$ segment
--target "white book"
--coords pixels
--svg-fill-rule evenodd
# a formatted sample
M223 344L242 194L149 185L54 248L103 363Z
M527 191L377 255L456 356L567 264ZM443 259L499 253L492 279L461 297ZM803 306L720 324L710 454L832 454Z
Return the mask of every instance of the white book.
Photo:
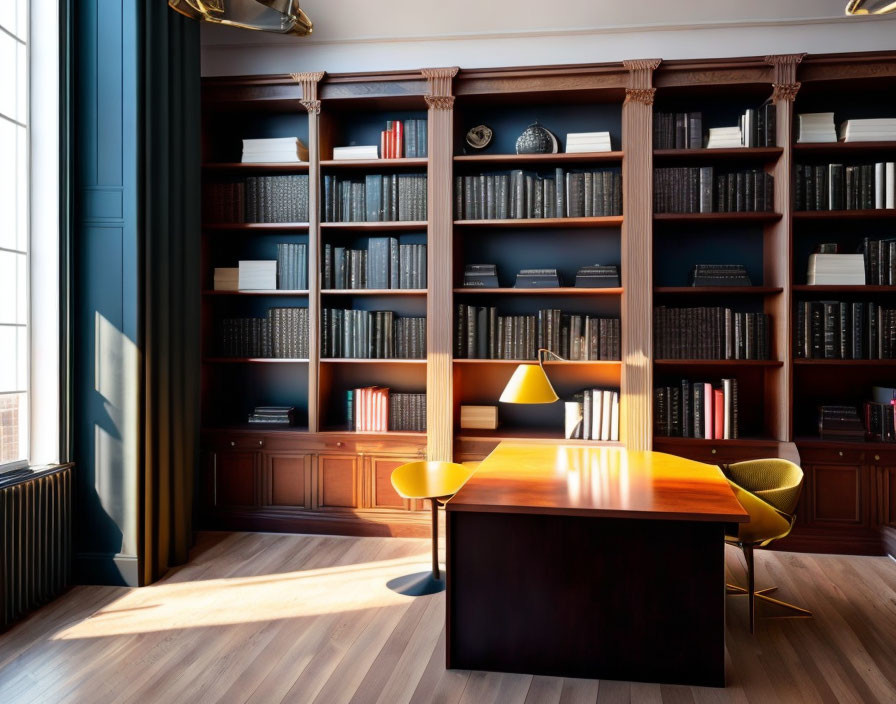
M566 153L577 153L600 152L607 152L611 151L611 147L609 143L602 145L567 145L566 149Z
M591 433L592 440L599 440L601 436L602 410L602 403L603 395L601 389L592 389L592 405L593 405L591 417L592 424Z
M239 290L277 290L277 260L239 260L239 269L238 286Z
M600 440L605 441L609 441L610 439L612 412L612 400L613 392L605 389L602 393L602 409L601 432Z
M565 439L575 439L580 437L582 433L583 407L581 403L574 401L564 403L565 414L564 435Z
M886 208L891 209L896 208L896 162L886 162L885 173L886 190L885 205Z
M619 396L618 392L613 392L612 397L611 423L610 440L616 442L619 440Z
M298 154L278 153L250 154L243 153L241 163L302 163L308 159L303 160Z
M375 159L379 159L377 145L365 145L361 146L333 147L333 160L339 160Z

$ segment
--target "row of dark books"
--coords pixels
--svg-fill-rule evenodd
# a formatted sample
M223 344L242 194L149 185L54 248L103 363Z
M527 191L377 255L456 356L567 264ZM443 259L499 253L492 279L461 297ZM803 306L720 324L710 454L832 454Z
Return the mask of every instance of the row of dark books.
M584 172L580 171L568 172L561 168L556 168L552 177L520 170L469 175L455 177L455 220L559 218L622 215L621 172L617 169Z
M294 407L279 406L257 406L252 413L249 414L248 421L251 424L264 424L290 426L294 424L295 416L295 411Z
M879 442L896 442L896 388L874 386L872 390L872 399L863 403L860 412L856 405L847 404L841 405L823 405L819 407L818 420L819 435L822 439L860 442L864 441Z
M366 432L407 431L426 431L426 393L396 393L385 387L372 386L347 390L345 397L346 426L348 430Z
M770 343L770 316L763 313L744 313L721 307L703 307L681 308L658 306L654 310L654 351L657 359L729 359L762 360L769 359Z
M426 244L400 244L397 237L370 237L367 250L333 246L328 243L324 245L323 278L322 285L323 289L423 289L427 288L426 267Z
M402 121L387 121L385 130L381 132L381 154L383 159L398 158L404 157L408 158L427 157L427 137L428 121L424 119L411 119Z
M308 359L308 308L301 307L269 308L266 318L222 318L219 330L219 343L220 355L228 357Z
M879 162L870 164L848 165L836 163L812 165L796 165L794 171L794 206L796 210L851 210L895 208L894 199L896 195L896 173L893 162Z
M737 439L739 435L738 384L736 379L721 379L721 384L715 386L709 382L682 380L678 385L655 387L654 392L654 432L655 436L715 439Z
M307 271L307 245L303 243L278 243L277 248L277 288L283 290L304 290L308 288Z
M206 223L308 223L308 174L248 177L242 182L208 183L203 186L203 218Z
M619 391L594 388L575 393L572 401L564 401L564 438L569 439L578 439L615 442L619 440Z
M896 285L896 239L872 240L866 237L863 241L862 250L865 266L865 284L870 285Z
M427 219L427 174L402 174L369 174L362 178L346 178L334 175L323 175L323 191L322 214L324 222L373 222L396 221L423 221Z
M655 112L653 118L653 149L701 149L704 145L702 112L687 112L681 113ZM739 118L740 143L732 146L757 147L776 146L776 112L774 104L769 102L756 109L747 109Z
M536 359L538 349L547 349L567 360L620 360L620 322L618 318L601 318L562 313L559 309L541 309L534 315L498 315L496 307L480 307L460 304L456 310L455 358L476 359Z
M321 329L321 353L323 357L369 359L422 359L426 357L426 317L397 317L393 311L373 311L346 309L326 309L322 309Z
M896 359L896 309L886 308L872 301L798 301L796 305L796 329L794 355L799 358L816 359Z
M659 213L759 212L772 211L774 202L774 179L772 175L756 169L717 174L713 166L699 167L666 167L654 169L654 212Z

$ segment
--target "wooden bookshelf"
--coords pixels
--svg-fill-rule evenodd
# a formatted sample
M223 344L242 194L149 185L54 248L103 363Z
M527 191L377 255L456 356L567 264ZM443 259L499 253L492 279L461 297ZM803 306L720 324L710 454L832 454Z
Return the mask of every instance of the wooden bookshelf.
M783 545L795 549L880 552L871 534L893 529L881 516L896 516L882 489L896 481L896 448L885 443L846 444L806 438L806 419L826 378L837 395L875 383L896 384L894 360L804 360L792 358L796 301L827 294L890 302L895 286L804 286L805 253L820 242L841 240L855 246L856 224L871 237L887 237L896 210L798 211L793 210L792 174L796 163L896 158L896 142L797 144L797 113L838 110L837 119L885 115L879 96L896 94L896 51L617 63L501 69L423 69L381 73L280 75L203 79L202 178L210 182L238 180L254 175L308 174L310 204L323 201L323 174L427 173L428 219L410 222L322 222L317 211L305 223L203 223L201 289L210 287L213 266L233 266L239 258L265 258L278 241L308 244L308 291L201 292L203 459L204 487L230 483L229 496L245 496L240 505L220 505L207 494L197 525L222 528L428 535L427 515L392 492L390 470L407 459L482 459L499 441L562 442L562 408L500 407L502 427L488 433L459 428L460 405L494 403L519 360L453 359L456 304L496 306L501 314L529 314L544 307L621 320L622 361L550 361L545 368L563 399L586 387L619 390L621 445L636 449L654 448L714 463L799 452L807 475L796 531ZM572 170L621 169L624 213L608 217L460 220L454 214L454 175L517 169L545 176L556 168ZM652 346L653 306L660 304L721 306L771 315L771 360L656 360ZM775 176L773 212L652 213L653 168L705 165L724 170L760 168ZM427 315L427 360L320 358L320 311L338 305L395 309L398 315ZM654 437L652 389L684 379L718 381L722 376L739 379L745 437L727 441ZM322 289L320 271L324 244L360 246L371 236L392 236L426 243L429 263L426 290ZM308 360L221 358L214 345L219 318L262 315L268 295L279 305L307 305L311 322ZM771 98L776 108L776 147L655 151L651 145L654 112L702 110L705 128L733 124L731 116ZM339 428L345 390L370 385L427 394L427 432L352 433ZM377 143L386 120L427 119L428 157L334 162L334 146ZM536 119L562 138L571 131L610 131L613 152L514 155L514 139ZM241 164L241 138L295 133L310 148L307 164ZM685 287L690 265L745 262L756 287ZM243 414L257 403L294 404L298 415L295 428L249 427ZM622 285L611 289L572 288L577 265L619 264ZM555 289L512 289L519 268L557 266L565 286ZM497 263L502 286L486 289L460 288L465 263ZM481 153L467 153L463 135L476 124L488 124L496 131L492 144Z

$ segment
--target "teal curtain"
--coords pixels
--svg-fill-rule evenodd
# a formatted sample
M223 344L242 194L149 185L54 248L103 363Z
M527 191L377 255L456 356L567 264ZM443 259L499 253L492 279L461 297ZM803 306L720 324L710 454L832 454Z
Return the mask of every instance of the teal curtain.
M169 10L165 1L154 0L139 4L142 17L141 153L142 287L143 419L142 447L143 461L141 583L148 584L160 578L170 567L187 562L192 539L193 494L199 459L199 314L200 95L199 24Z

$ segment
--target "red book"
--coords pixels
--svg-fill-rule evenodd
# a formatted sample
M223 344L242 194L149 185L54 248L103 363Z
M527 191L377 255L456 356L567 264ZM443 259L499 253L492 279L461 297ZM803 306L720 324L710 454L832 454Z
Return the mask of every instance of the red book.
M714 407L714 428L713 439L723 439L724 431L724 410L725 406L724 393L723 389L714 389L713 393Z
M381 131L381 135L380 156L382 158L386 158L387 141L387 137L388 133L385 131Z
M388 159L393 158L394 146L394 121L387 121L386 126L386 147L382 158Z
M402 158L403 154L403 126L401 121L397 121L394 123L395 137L395 148L393 158Z
M714 416L713 411L713 390L711 384L704 382L704 438L709 439L713 439L713 420Z

